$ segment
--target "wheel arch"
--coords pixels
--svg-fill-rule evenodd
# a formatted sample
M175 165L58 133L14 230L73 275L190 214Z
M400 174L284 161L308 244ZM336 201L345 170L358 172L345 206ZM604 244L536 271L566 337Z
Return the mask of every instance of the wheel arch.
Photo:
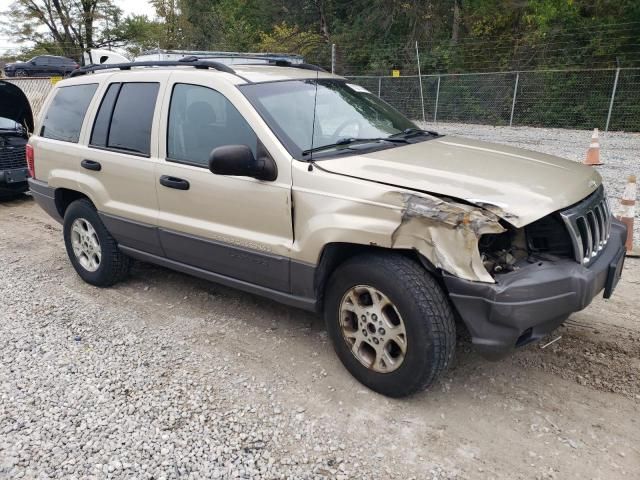
M324 308L324 295L329 280L334 271L342 264L348 260L358 255L370 252L384 252L401 254L421 265L434 276L435 279L444 286L441 279L441 275L428 259L422 255L415 249L396 249L377 246L344 242L334 242L325 245L320 254L319 261L315 270L314 277L314 288L317 300L317 311L322 312Z
M64 218L65 213L70 204L75 201L79 199L85 199L89 201L93 206L93 203L90 198L86 195L76 190L64 188L56 188L54 194L55 205L58 212L61 218Z

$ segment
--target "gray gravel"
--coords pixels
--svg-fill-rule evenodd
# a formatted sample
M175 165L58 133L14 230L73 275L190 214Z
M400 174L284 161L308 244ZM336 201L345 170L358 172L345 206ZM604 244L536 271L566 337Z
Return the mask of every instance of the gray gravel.
M9 478L101 478L105 477L168 478L186 477L227 478L278 477L311 478L325 472L346 475L339 452L330 455L331 445L308 446L309 455L295 460L287 456L287 447L282 434L295 428L299 441L319 436L326 438L326 433L304 421L304 411L286 411L274 401L272 387L251 383L228 368L229 358L209 359L211 367L204 371L191 369L195 358L172 334L172 327L146 332L143 323L136 329L131 329L132 312L122 319L120 314L91 307L72 294L56 298L43 298L29 286L35 281L40 285L56 281L54 276L32 275L15 264L0 280L6 314L1 326L0 419L0 475ZM248 403L240 398L248 392L261 392L261 403Z
M172 478L338 478L394 478L381 454L359 464L370 448L332 430L333 422L308 415L303 406L282 403L282 385L259 383L243 366L243 361L218 348L198 349L188 337L180 334L179 323L147 328L144 318L119 303L109 307L91 301L93 296L107 292L72 281L69 289L60 276L74 275L69 268L59 266L60 257L36 270L25 264L26 254L0 249L2 307L3 315L0 324L0 478L74 479L97 478L167 479ZM438 466L424 473L427 478L455 478ZM59 295L46 295L54 289Z
M580 162L584 160L591 138L592 131L577 130L522 127L496 127L484 125L444 123L426 124L430 128L442 133L467 137L495 143L500 143L554 155ZM604 165L596 167L603 178L614 212L618 211L618 201L621 196L629 175L635 175L640 178L640 133L612 132L604 133L600 132L600 157ZM634 227L636 245L640 243L640 206L637 206Z

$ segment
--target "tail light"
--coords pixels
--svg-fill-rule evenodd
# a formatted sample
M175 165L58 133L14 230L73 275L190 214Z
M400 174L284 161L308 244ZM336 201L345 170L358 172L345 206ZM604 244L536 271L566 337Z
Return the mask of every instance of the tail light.
M29 175L30 177L35 179L35 160L33 146L27 143L26 148L26 158Z

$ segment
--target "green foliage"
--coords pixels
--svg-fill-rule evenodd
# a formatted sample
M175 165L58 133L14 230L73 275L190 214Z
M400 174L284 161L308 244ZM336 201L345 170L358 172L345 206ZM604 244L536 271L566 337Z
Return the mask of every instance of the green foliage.
M315 55L318 49L325 46L325 42L322 36L317 33L306 31L302 31L296 26L289 26L284 22L275 26L270 33L260 33L260 40L257 46L258 50L262 52L298 53L304 56Z
M416 73L415 42L420 44L422 73L476 71L520 70L576 66L595 67L633 66L640 64L640 0L352 0L347 2L340 0L150 0L157 17L153 20L143 17L124 18L112 0L16 0L10 11L6 12L4 28L16 40L33 42L49 51L56 50L77 57L77 51L90 46L125 46L132 53L151 47L208 50L262 51L269 50L303 52L309 61L328 64L331 43L338 46L337 68L347 74L380 73L387 74L394 66L406 74Z

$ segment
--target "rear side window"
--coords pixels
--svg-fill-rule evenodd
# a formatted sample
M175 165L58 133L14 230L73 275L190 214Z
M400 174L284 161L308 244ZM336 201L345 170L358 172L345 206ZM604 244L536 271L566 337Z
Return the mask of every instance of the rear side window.
M167 155L169 160L200 166L207 166L211 150L217 147L227 145L245 145L251 148L255 157L258 142L256 135L246 121L234 106L221 93L209 88L195 85L183 84L176 84L173 89L170 106L167 136Z
M40 131L40 136L52 139L70 142L77 143L79 139L83 121L89 105L97 88L97 84L84 84L64 87L60 87L57 91L48 109Z
M95 119L90 142L92 146L123 151L148 156L150 152L150 144L152 123L159 87L159 83L113 83L108 88Z

